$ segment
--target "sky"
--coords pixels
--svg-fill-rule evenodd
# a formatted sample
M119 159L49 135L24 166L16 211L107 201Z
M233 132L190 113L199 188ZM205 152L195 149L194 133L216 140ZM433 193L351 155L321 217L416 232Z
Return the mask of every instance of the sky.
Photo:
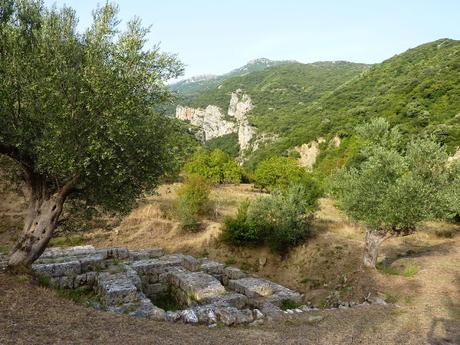
M441 38L460 39L460 0L334 0L225 0L117 0L122 27L131 18L138 15L145 26L151 26L148 47L158 43L163 51L177 54L178 58L186 65L185 74L182 78L205 74L222 74L239 67L253 59L263 57L275 60L295 60L306 63L315 61L338 60L367 63L378 63L417 45ZM105 1L75 0L44 0L47 6L55 4L59 7L65 4L75 9L80 20L78 29L83 30L91 23L91 11Z

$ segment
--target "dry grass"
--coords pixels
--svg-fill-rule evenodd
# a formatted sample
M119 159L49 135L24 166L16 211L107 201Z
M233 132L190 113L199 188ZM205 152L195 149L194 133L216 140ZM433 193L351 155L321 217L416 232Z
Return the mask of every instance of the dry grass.
M393 238L383 244L380 258L388 268L387 272L367 272L361 268L361 258L364 229L352 223L335 208L331 199L322 199L320 210L313 225L313 236L305 243L295 248L285 258L275 255L265 248L242 248L225 245L218 240L223 217L234 214L240 201L259 196L249 185L233 186L223 186L213 189L210 197L214 202L213 212L206 218L202 219L203 229L200 233L188 233L181 231L175 218L173 207L178 184L161 186L158 194L145 198L114 230L96 229L86 234L84 240L97 246L123 245L134 248L159 246L170 252L180 251L196 255L202 255L240 267L255 274L269 278L305 293L306 299L318 304L324 303L327 296L334 292L342 299L359 301L370 292L384 294L393 302L399 304L400 308L382 311L373 315L373 311L355 310L346 315L345 320L338 320L335 316L323 323L329 328L305 326L300 320L284 326L288 328L292 343L302 343L300 336L313 336L317 343L330 344L340 344L339 330L353 336L356 342L365 344L432 343L441 342L460 343L460 275L459 226L447 223L431 222L424 224L416 234L403 238ZM143 320L133 320L82 309L65 309L65 302L58 299L57 303L64 313L70 312L60 322L63 333L66 325L76 325L74 336L83 331L81 327L89 327L95 332L91 333L97 343L104 343L110 338L104 327L121 327L118 333L122 339L127 339L128 331L135 335L140 343L149 343L146 329L158 333L162 343L173 343L173 336L186 333L192 340L188 343L195 343L196 337L204 337L204 343L219 343L230 334L225 330L220 334L202 329L176 325L165 326ZM16 323L29 330L31 325L25 314L15 314L13 299L24 293L22 285L18 283L6 294L0 289L0 308L6 308ZM283 333L279 328L258 330L239 330L238 334L248 343L257 343L259 336L263 336L267 343L279 343ZM0 234L0 246L10 245L13 234L10 230ZM48 321L56 325L61 310L43 311L50 314ZM388 274L388 272L403 272L409 267L416 267L418 271L408 274ZM56 297L47 291L43 304L54 302ZM29 303L38 291L33 289L25 303ZM91 314L91 325L83 318L85 314ZM70 310L80 315L72 321ZM343 343L353 343L350 337L345 337ZM258 264L261 258L267 259L264 265ZM38 339L48 339L45 335L36 330L41 335ZM1 219L10 219L7 211ZM56 339L66 339L52 332ZM119 326L127 322L130 326Z
M358 344L396 344L417 345L438 340L445 336L444 324L439 323L439 329L432 333L428 330L416 328L416 332L408 333L406 325L400 325L397 318L389 307L373 306L327 312L321 312L325 319L317 324L308 321L309 314L295 315L285 322L277 322L258 327L245 327L210 329L204 326L193 326L176 323L158 322L99 311L77 304L60 296L54 291L4 275L0 274L0 344L8 345L33 344L127 344L224 344L229 345L256 344L306 344L318 345L337 344L345 345Z

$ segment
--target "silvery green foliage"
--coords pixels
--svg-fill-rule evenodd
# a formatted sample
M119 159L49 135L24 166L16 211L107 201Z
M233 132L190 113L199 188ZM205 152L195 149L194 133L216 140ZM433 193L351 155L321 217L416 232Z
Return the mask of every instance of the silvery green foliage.
M398 232L414 228L416 224L424 220L449 217L458 209L459 191L459 171L458 164L447 164L448 156L444 149L431 138L415 138L402 148L398 147L398 139L400 135L397 129L391 129L384 119L377 119L369 124L359 127L357 132L368 143L363 150L365 159L357 166L341 168L332 176L331 181L333 195L337 198L339 205L351 218L373 228Z
M119 30L116 5L107 4L95 10L91 27L82 33L77 32L77 20L74 10L67 7L46 9L41 1L0 0L0 153L6 154L45 179L52 193L72 178L78 178L78 191L91 204L102 205L112 209L124 209L131 204L143 189L154 187L158 181L175 163L175 157L180 144L174 135L174 124L154 111L157 106L170 99L170 94L164 82L181 74L182 66L174 56L162 53L156 45L150 49L145 47L147 31L137 19L130 21L124 31Z

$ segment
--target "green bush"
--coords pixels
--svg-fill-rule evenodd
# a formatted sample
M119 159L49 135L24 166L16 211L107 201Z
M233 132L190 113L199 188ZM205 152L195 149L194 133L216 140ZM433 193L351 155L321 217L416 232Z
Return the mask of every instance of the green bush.
M186 173L202 176L207 181L214 184L229 183L237 184L241 182L242 176L242 172L241 168L236 161L232 159L229 155L220 149L216 149L210 152L204 149L200 148L185 165L184 169Z
M282 189L286 188L290 185L295 184L302 184L309 188L313 187L314 183L312 182L311 175L304 168L300 167L296 159L289 157L275 156L259 163L256 168L253 177L255 187L267 190Z
M250 205L250 201L246 201L240 204L236 217L226 217L224 220L224 230L222 235L222 239L226 242L233 244L239 245L260 244L263 238L263 234L261 232L261 227L257 228L256 224L252 220L248 218L248 209Z
M313 213L317 206L317 201L318 193L309 191L304 185L293 185L283 191L279 190L274 191L272 195L264 197L259 197L250 203L246 202L241 205L236 216L226 218L224 223L223 240L229 243L239 245L250 245L263 244L268 245L273 251L283 254L291 247L296 245L308 237L310 230L309 226Z
M195 231L199 229L200 224L199 220L199 216L206 214L209 210L210 206L209 193L210 195L210 188L207 182L201 177L192 174L187 180L185 184L180 187L177 194L176 207L176 214L181 223L182 227L187 230Z

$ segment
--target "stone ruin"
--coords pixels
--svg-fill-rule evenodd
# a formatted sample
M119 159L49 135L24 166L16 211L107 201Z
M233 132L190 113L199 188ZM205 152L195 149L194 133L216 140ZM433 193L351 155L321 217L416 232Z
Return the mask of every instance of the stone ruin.
M97 249L92 246L81 246L69 248L48 248L32 266L32 270L41 280L45 280L50 286L61 289L89 288L94 292L98 300L93 306L116 313L148 318L155 320L178 321L194 324L207 324L211 327L217 326L219 322L226 325L249 324L261 324L266 320L282 317L287 313L300 313L317 309L304 306L286 311L282 310L283 305L300 305L303 299L301 294L268 280L248 275L236 267L227 267L223 264L205 258L198 259L189 255L179 254L166 255L161 249L128 250L122 247L102 249Z

